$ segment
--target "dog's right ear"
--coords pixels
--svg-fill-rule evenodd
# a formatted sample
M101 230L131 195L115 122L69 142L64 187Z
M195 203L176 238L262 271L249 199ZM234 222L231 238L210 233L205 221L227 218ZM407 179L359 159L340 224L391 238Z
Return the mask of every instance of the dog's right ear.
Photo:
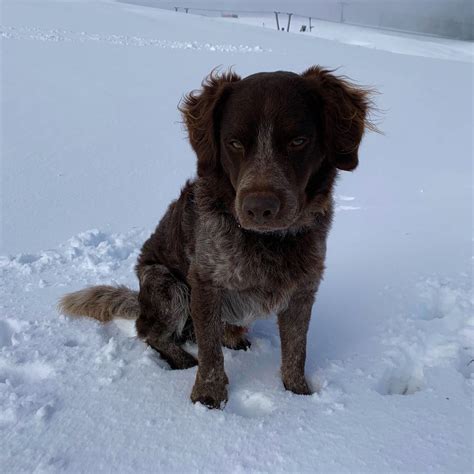
M230 92L230 84L240 80L240 76L230 71L219 74L213 71L203 82L201 90L193 91L185 96L179 107L184 119L191 145L196 153L198 161L197 166L198 176L202 176L209 175L216 167L218 162L219 146L219 123L224 101Z
M375 125L370 121L369 116L372 106L371 96L375 91L351 83L346 78L333 75L332 71L316 66L310 68L301 75L306 79L322 104L326 153L333 164L340 170L352 171L358 164L358 149L364 133L366 129L378 131Z

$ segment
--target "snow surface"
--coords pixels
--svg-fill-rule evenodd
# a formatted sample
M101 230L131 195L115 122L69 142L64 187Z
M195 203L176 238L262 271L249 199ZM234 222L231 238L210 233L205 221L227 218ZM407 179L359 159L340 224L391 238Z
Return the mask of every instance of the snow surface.
M364 27L330 21L319 20L312 18L310 33L309 17L298 16L292 15L290 23L290 32L324 39L328 39L348 44L398 53L418 56L470 62L474 61L474 47L472 42L444 39L428 35L418 35L373 27ZM253 1L253 8L246 8L239 2L235 10L229 7L229 2L219 0L213 4L204 4L199 0L193 3L187 2L185 6L190 6L193 14L215 17L216 20L254 25L269 29L276 30L276 21L273 11L281 8L261 0ZM118 0L127 3L159 8L161 6L173 10L176 3L163 2L154 0ZM286 30L288 25L288 14L284 13L290 5L296 11L302 11L293 0L279 13L279 27ZM397 7L413 12L414 5L401 2ZM327 4L332 10L335 6L336 19L339 17L340 2L334 2L331 6ZM230 12L237 11L238 18L222 17L222 12ZM324 5L313 1L311 7L316 7L316 11ZM211 8L211 11L194 10L193 6L197 8ZM299 31L303 25L307 26L305 32ZM179 11L184 15L184 7L181 6ZM396 3L392 2L387 5L393 7ZM264 11L255 12L256 8ZM429 5L425 3L425 8L434 4ZM313 11L313 15L318 15ZM361 6L360 2L356 5Z
M0 271L0 472L468 472L472 470L472 397L474 362L474 329L472 285L472 65L465 56L448 58L435 45L423 56L417 40L404 39L404 54L345 44L334 29L332 41L225 21L111 2L7 1L2 2L2 229ZM309 336L307 376L316 393L308 398L285 392L279 378L279 339L274 320L258 322L250 332L252 347L248 352L225 351L225 362L230 381L229 402L223 411L211 411L188 400L196 370L174 371L135 337L133 322L120 320L104 326L86 319L72 320L56 314L55 303L61 294L90 284L115 282L137 288L133 268L139 248L186 179L194 174L194 157L186 141L176 106L182 94L199 86L200 81L215 65L232 66L241 74L278 69L301 71L315 62L341 71L359 82L377 87L382 135L368 135L363 143L359 170L340 179L336 197L337 215L329 241L327 272L317 298Z
M410 55L445 59L472 62L474 58L474 48L472 42L443 39L427 36L417 36L413 34L396 32L382 29L362 27L319 20L311 20L312 31L309 33L309 22L307 18L297 17L292 17L290 25L290 32L341 42L346 44ZM242 15L236 20L230 18L225 20L261 26L265 28L276 29L276 23L274 15L262 14L258 16ZM288 20L287 15L281 13L279 17L280 27L286 29ZM301 34L300 28L304 25L308 29Z

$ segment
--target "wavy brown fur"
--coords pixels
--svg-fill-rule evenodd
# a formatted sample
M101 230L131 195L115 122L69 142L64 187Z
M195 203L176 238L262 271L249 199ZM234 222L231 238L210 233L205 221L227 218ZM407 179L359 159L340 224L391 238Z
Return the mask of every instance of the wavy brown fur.
M110 321L114 318L137 319L140 311L138 300L138 292L131 290L124 286L110 286L102 285L86 288L82 290L64 295L60 300L58 304L58 308L60 312L70 316L85 316L96 319L102 322L106 322Z
M323 123L327 139L326 144L326 151L329 157L340 170L351 171L358 166L358 148L365 130L379 131L370 118L370 112L374 110L371 97L376 93L373 89L354 84L344 76L337 76L333 74L333 70L325 69L319 66L312 66L303 73L302 77L309 79L321 99L324 118Z
M184 98L180 108L197 161L198 177L185 185L179 198L171 204L155 231L143 245L135 270L141 284L139 294L122 287L97 287L87 289L64 297L59 308L68 314L89 316L106 322L115 316L136 317L140 306L136 327L138 336L161 355L173 369L185 369L199 364L191 399L213 408L220 407L227 399L227 378L221 344L236 349L248 349L245 328L257 318L277 313L282 353L281 377L284 387L299 395L312 393L305 378L306 339L314 298L323 277L327 238L333 215L333 189L339 170L354 170L358 163L358 149L365 129L376 129L368 117L371 107L370 91L319 67L312 67L301 75L290 72L257 73L242 79L232 72L219 74L214 71L203 83L201 90L192 92ZM198 361L182 347L186 339L196 340L198 347Z
M240 80L240 76L231 71L227 71L220 74L214 69L202 83L202 89L193 91L186 95L179 107L183 116L191 145L196 153L198 158L197 170L199 176L205 175L214 169L217 163L218 151L216 144L215 136L217 132L215 128L208 124L218 124L221 111L220 105L229 91L229 85Z

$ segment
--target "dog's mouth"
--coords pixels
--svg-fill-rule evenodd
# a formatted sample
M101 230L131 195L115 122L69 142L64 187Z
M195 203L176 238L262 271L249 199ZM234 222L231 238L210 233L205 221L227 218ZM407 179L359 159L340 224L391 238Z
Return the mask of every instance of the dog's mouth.
M288 227L284 227L278 226L274 227L266 226L246 226L239 223L239 227L246 231L252 232L260 234L270 235L273 234L281 234L285 233L288 229Z
M256 221L245 218L248 216L242 216L242 213L237 213L235 217L239 228L243 229L243 230L260 234L283 234L287 232L295 222L297 212L290 216L286 215L281 215L276 219L269 221L260 223L254 222Z

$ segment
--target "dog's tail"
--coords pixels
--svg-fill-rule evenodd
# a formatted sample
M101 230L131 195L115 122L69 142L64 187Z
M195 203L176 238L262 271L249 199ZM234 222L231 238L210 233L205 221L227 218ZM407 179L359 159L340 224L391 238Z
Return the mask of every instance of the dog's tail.
M71 316L85 316L93 318L103 322L108 322L115 318L137 319L140 313L138 298L138 292L132 290L124 286L108 286L103 285L91 287L75 292L64 295L60 300L58 304L58 310L62 313Z

